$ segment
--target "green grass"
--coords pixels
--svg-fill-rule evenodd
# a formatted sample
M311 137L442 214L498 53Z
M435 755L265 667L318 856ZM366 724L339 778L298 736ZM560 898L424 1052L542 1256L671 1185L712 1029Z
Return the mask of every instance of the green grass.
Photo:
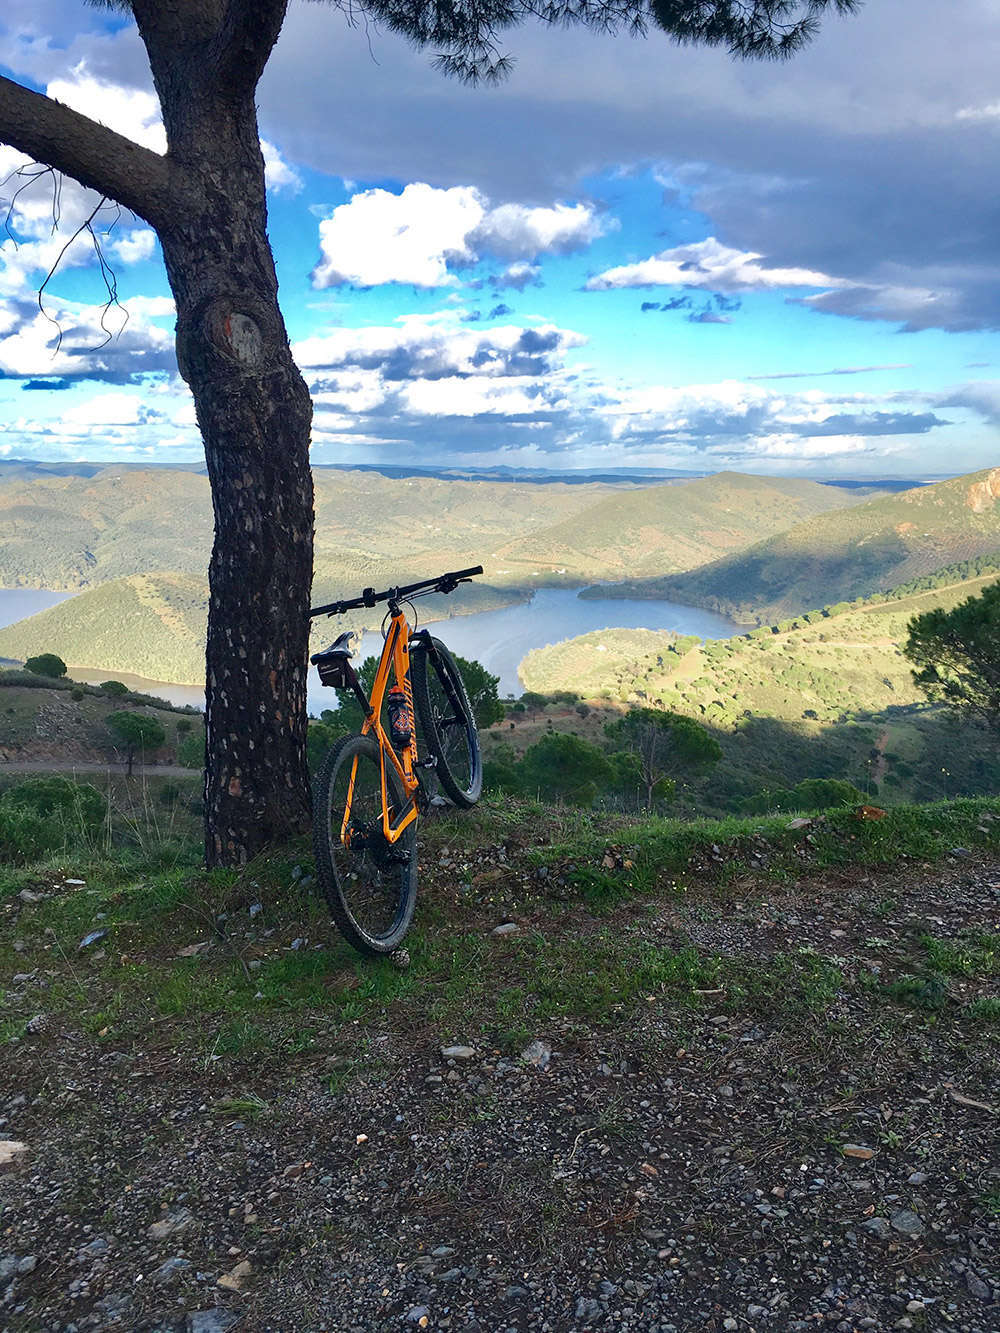
M826 867L893 865L908 859L933 860L957 844L996 849L991 814L1000 814L1000 801L965 801L891 812L885 821L861 825L845 812L801 830L789 830L787 818L711 821L628 820L528 803L486 801L470 816L428 820L422 843L427 868L417 929L409 939L410 966L360 958L335 934L324 905L293 878L294 867L309 863L306 846L288 848L239 871L199 871L194 861L166 868L144 861L136 850L1 872L0 904L27 887L53 895L0 918L0 978L40 967L53 972L44 1011L106 1046L154 1040L205 1064L293 1059L302 1053L333 1050L377 1017L392 1011L436 1045L466 1040L515 1053L538 1034L573 1023L599 1029L635 1005L663 1005L675 1015L677 1030L708 1007L798 1026L807 1042L821 1040L845 994L983 1025L998 1022L1000 1000L963 991L961 1003L948 1004L950 984L986 984L998 974L997 937L978 932L954 939L916 938L916 956L900 959L878 980L807 949L723 957L680 940L668 945L649 940L645 916L659 902L683 899L710 921L732 880L745 898L748 874L773 886ZM456 861L512 836L520 839L496 894L434 870L437 849L446 845ZM26 1040L24 1025L39 1006L30 993L14 1002L8 990L0 1035L4 1043ZM508 909L535 919L519 933L496 941L485 927ZM95 927L108 930L106 938L80 952L80 940ZM68 877L86 879L86 885L51 892ZM618 869L603 866L609 845L616 853ZM259 901L264 910L251 919L248 908Z

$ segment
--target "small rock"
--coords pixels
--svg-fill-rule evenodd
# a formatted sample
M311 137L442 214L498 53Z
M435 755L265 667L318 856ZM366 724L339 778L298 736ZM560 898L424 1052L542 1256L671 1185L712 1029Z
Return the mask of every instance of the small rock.
M82 879L67 879L63 881L65 886L72 887L85 887L86 881Z
M187 1317L187 1326L186 1333L226 1333L242 1320L240 1316L224 1308L216 1308L211 1310L189 1313Z
M978 1300L989 1302L992 1298L992 1293L989 1285L970 1269L966 1274L966 1286L971 1296Z
M26 1031L30 1034L37 1035L43 1032L46 1024L47 1017L44 1013L35 1015L26 1023Z
M23 1275L28 1274L34 1271L37 1265L37 1257L33 1255L22 1257L18 1262L17 1267L17 1275Z
M926 1308L924 1302L916 1299L907 1302L906 1309L909 1314L921 1313Z
M455 1045L441 1048L441 1054L446 1059L468 1060L474 1057L476 1053L475 1048L465 1045Z
M8 1256L0 1260L0 1288L4 1287L9 1284L17 1273L18 1263L19 1262L16 1256Z
M176 1282L186 1270L191 1269L191 1261L180 1257L174 1257L165 1261L151 1276L153 1283L159 1286L167 1286Z
M925 1224L916 1214L909 1210L899 1210L891 1216L891 1224L894 1229L903 1234L913 1236L920 1236L925 1231Z
M792 820L788 823L787 828L794 830L809 827L813 821L808 818L797 818Z
M414 1306L408 1311L405 1317L408 1322L415 1323L425 1327L428 1321L430 1312L428 1306Z
M263 909L261 903L254 903L249 906L248 910L249 916L251 919L261 913Z
M307 938L299 937L292 940L291 947L292 951L297 951L303 948L308 942Z
M862 1222L862 1229L866 1230L880 1239L887 1239L891 1234L889 1222L883 1217L874 1216Z
M8 1166L27 1151L27 1146L21 1141L0 1139L0 1168Z
M843 1156L854 1158L860 1160L871 1160L875 1155L874 1150L863 1145L851 1144L845 1144L842 1149Z
M33 892L27 889L21 890L18 896L21 901L26 904L33 904L43 900L44 895Z
M78 951L85 949L105 938L108 934L108 930L104 928L90 932L78 943Z
M520 1057L524 1062L542 1070L548 1067L552 1053L551 1048L546 1042L535 1039L521 1053Z
M576 1304L574 1315L577 1320L593 1320L599 1318L602 1313L601 1304L596 1298L580 1297Z
M98 1257L108 1252L110 1247L107 1239L102 1236L98 1236L86 1245L79 1251L80 1255L90 1257Z
M502 936L520 932L520 926L515 922L504 922L494 928L491 933L496 936Z
M148 1234L151 1238L159 1240L183 1231L193 1224L194 1218L191 1212L186 1209L180 1209L169 1213L163 1218L151 1224L148 1230Z
M252 1266L249 1260L243 1260L230 1271L219 1278L217 1285L225 1289L240 1292L252 1273Z
M924 1184L930 1178L927 1172L914 1171L908 1178L908 1183L912 1185L917 1186Z

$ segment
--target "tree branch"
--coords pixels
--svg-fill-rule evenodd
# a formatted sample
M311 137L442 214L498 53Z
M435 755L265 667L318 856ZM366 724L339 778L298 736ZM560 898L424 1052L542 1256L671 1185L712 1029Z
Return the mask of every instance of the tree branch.
M181 184L169 160L64 105L0 75L0 140L34 159L67 174L85 186L121 204L146 219L155 229L167 223L180 206Z
M289 0L227 0L215 47L215 65L220 89L239 95L252 94L281 31Z

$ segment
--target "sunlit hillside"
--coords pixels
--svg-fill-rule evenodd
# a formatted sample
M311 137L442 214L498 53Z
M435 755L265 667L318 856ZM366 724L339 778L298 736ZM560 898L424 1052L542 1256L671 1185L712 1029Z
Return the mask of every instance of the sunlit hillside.
M711 608L743 622L766 623L819 606L887 589L946 565L990 552L1000 546L1000 469L993 469L871 500L857 506L814 517L745 550L676 576L616 586L612 595L666 598Z

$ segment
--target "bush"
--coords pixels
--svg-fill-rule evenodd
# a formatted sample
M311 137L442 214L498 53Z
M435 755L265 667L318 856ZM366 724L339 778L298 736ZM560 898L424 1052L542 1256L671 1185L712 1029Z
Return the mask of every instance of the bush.
M101 683L98 687L103 693L110 695L114 697L119 697L129 693L128 687L121 682L116 680L109 680Z
M190 719L186 718L182 718L176 723L176 728L178 735L183 735L189 733L192 729L192 723Z
M65 842L65 831L56 820L43 818L30 810L6 805L0 800L0 844L3 848L4 858L13 864L25 863L41 859L61 848Z
M67 667L64 661L54 653L44 653L27 659L24 665L26 670L36 675L54 678L64 677L67 672Z
M85 696L82 688L77 687L71 690L71 699L76 702L82 701Z
M203 731L197 731L185 736L177 745L177 763L181 766L194 769L202 769L205 764L205 735Z
M0 810L7 815L22 815L31 816L24 828L33 829L31 836L41 835L38 829L31 823L31 819L53 824L52 846L59 846L67 832L91 832L100 827L107 814L107 802L102 793L89 784L76 783L62 776L52 775L25 779L6 790L0 797Z

